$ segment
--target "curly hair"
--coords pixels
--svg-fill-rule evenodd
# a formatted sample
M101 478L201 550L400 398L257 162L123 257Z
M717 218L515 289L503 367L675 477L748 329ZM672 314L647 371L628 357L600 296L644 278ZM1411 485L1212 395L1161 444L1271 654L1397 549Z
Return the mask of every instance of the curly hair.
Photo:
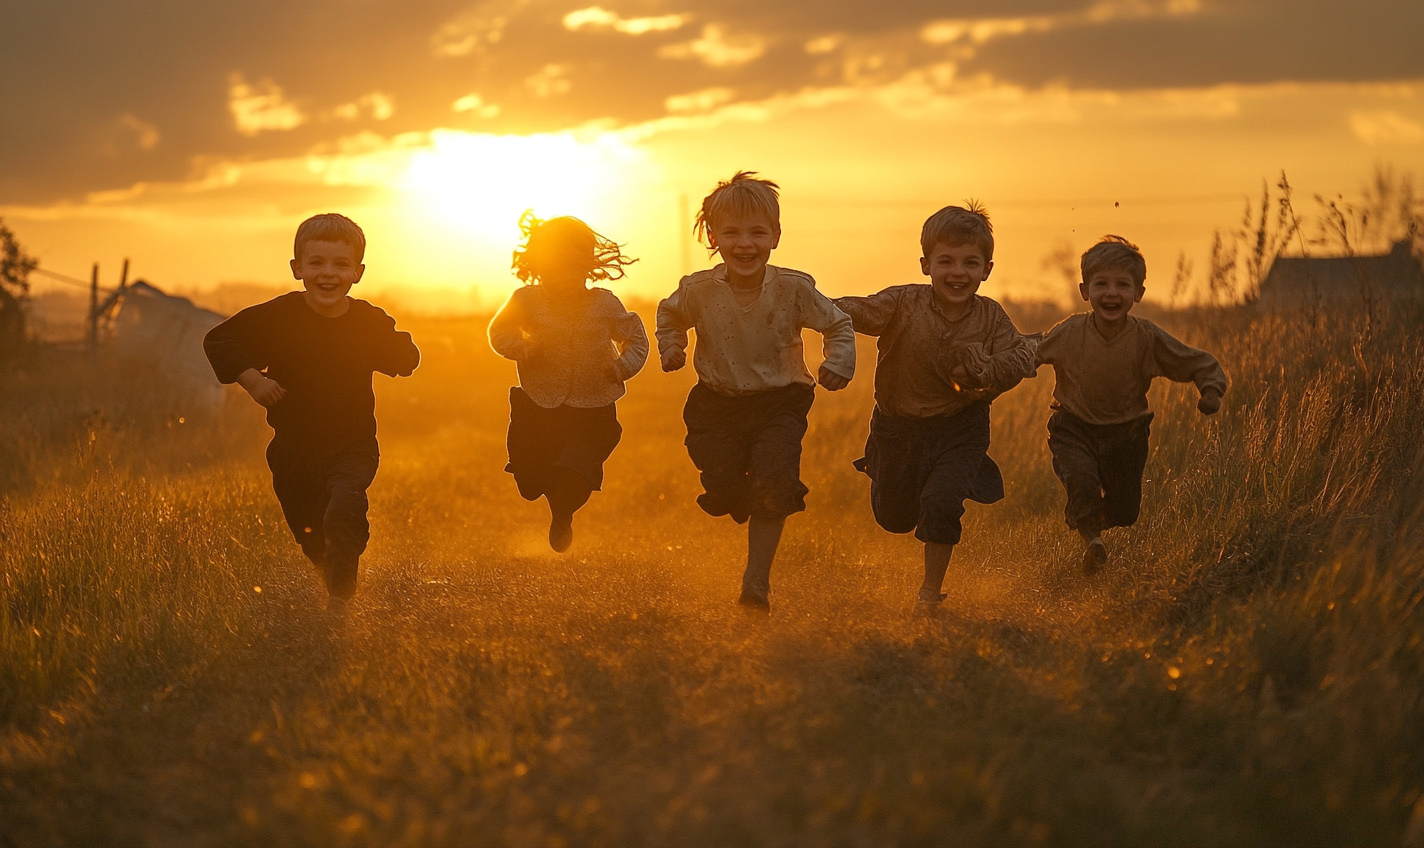
M531 210L527 210L520 218L519 225L524 238L513 254L512 267L516 276L527 284L536 284L540 278L539 268L555 263L568 263L586 269L588 279L605 281L620 279L626 275L625 267L639 260L624 255L617 243L598 233L577 217L563 216L541 221Z
M1123 237L1115 235L1105 235L1100 241L1082 255L1080 268L1083 283L1087 284L1094 273L1111 269L1126 271L1132 278L1139 289L1145 283L1146 267L1145 259L1137 246Z
M994 249L992 229L986 207L977 200L967 199L964 207L948 206L941 209L928 218L923 226L921 238L922 254L927 258L937 243L957 246L971 243L982 251L986 262L992 261Z
M766 217L776 230L780 229L779 185L769 180L758 178L755 171L740 171L729 180L719 182L717 187L704 198L693 226L694 233L700 242L712 250L714 242L715 220L726 215L745 217L754 215Z

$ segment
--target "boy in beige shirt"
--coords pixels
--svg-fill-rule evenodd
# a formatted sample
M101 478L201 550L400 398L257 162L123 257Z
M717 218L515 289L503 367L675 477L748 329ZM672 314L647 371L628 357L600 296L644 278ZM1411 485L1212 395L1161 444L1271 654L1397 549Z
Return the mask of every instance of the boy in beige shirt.
M1182 343L1153 322L1128 314L1145 293L1146 262L1136 246L1119 236L1107 236L1082 255L1080 294L1093 310L1070 316L1051 329L1038 344L1037 363L1053 365L1056 382L1048 430L1054 470L1067 492L1065 515L1069 527L1078 531L1084 542L1083 571L1092 574L1109 560L1102 534L1107 528L1132 526L1139 516L1143 473L1148 453L1151 413L1146 396L1153 378L1161 376L1177 382L1194 382L1200 392L1199 411L1210 416L1218 411L1228 382L1220 365L1213 355Z
M954 546L960 542L966 498L988 505L1005 497L1001 470L989 456L991 401L1034 372L1033 343L1021 336L999 303L976 293L993 268L994 241L988 216L974 203L969 208L947 206L928 218L921 231L921 267L930 284L892 286L867 297L839 297L835 304L850 316L856 332L877 337L875 400L864 457L854 464L871 478L870 504L877 523L891 533L913 533L924 545L924 579L917 596L920 610L931 615L946 597L941 591Z
M696 500L712 516L730 515L737 523L748 523L748 562L739 603L756 609L769 610L769 573L787 516L804 510L807 488L799 478L801 446L817 381L830 392L845 388L855 371L855 341L850 319L820 293L809 275L767 264L780 238L778 185L743 171L720 185L704 200L696 222L697 234L722 258L722 265L682 278L676 291L658 305L656 337L664 372L684 367L689 328L697 331L694 364L698 379L685 404L686 445L706 491ZM824 360L814 381L805 365L801 329L811 328L823 334Z

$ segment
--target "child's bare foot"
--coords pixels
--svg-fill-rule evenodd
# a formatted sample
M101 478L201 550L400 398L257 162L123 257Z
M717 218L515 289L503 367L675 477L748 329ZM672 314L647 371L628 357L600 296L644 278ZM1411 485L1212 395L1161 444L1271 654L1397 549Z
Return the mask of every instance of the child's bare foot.
M744 583L737 603L751 611L770 612L769 588Z
M921 615L932 617L937 615L940 608L947 595L941 592L933 591L926 587L922 586L918 593L916 604L916 612Z
M1082 568L1085 575L1094 575L1108 560L1108 554L1105 544L1100 536L1088 540L1082 556Z
M552 549L556 552L563 553L571 547L574 536L572 524L572 515L567 516L555 515L551 519L549 530L549 542Z

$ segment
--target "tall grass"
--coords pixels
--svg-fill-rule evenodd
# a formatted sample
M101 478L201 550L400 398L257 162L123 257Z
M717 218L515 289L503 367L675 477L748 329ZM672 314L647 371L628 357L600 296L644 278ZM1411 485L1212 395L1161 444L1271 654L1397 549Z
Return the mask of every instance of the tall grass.
M1424 491L1419 480L1423 313L1406 303L1386 315L1331 318L1214 310L1163 318L1180 337L1218 352L1233 382L1221 415L1203 419L1186 388L1159 386L1143 522L1110 536L1115 564L1095 579L1081 577L1044 441L1051 376L1047 371L995 403L993 449L1008 482L1006 502L972 510L952 564L946 616L926 621L910 614L919 556L913 541L880 532L868 515L865 478L855 472L870 404L870 363L845 393L818 395L803 461L810 510L791 520L774 575L771 619L746 618L734 605L745 532L696 511L697 478L681 446L680 409L691 375L641 374L619 407L626 437L608 467L608 483L578 518L576 548L564 558L547 552L543 507L520 501L501 467L509 367L487 352L479 320L428 320L414 327L427 359L413 380L379 382L383 466L372 492L374 535L352 619L335 628L270 496L250 415L224 431L164 431L162 440L112 423L82 449L38 453L0 511L0 728L0 844L528 845L1391 844L1424 838L1424 615Z

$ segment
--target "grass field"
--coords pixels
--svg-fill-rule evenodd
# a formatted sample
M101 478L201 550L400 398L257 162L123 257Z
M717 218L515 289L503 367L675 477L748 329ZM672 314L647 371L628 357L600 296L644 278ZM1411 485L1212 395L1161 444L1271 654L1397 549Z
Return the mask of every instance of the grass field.
M1143 521L1110 537L1115 563L1095 578L1082 578L1045 446L1049 370L995 403L993 454L1006 473L1007 501L971 508L950 572L945 613L931 621L911 614L921 555L913 540L880 532L869 516L866 479L855 472L871 403L871 346L850 390L818 394L802 462L810 509L791 519L773 577L773 615L751 618L735 606L746 531L699 513L679 413L692 374L641 373L619 407L626 434L566 556L547 550L545 508L521 501L502 465L511 366L487 351L481 319L406 320L426 356L414 379L377 381L383 464L371 493L373 536L350 620L332 628L318 584L284 527L260 457L265 433L250 403L213 426L86 415L51 375L11 376L4 419L5 496L0 503L0 846L351 846L1424 845L1424 454L1424 311L1411 304L1369 316L1349 311L1279 317L1226 310L1162 318L1183 339L1218 352L1233 382L1219 417L1200 417L1190 388L1159 385Z

